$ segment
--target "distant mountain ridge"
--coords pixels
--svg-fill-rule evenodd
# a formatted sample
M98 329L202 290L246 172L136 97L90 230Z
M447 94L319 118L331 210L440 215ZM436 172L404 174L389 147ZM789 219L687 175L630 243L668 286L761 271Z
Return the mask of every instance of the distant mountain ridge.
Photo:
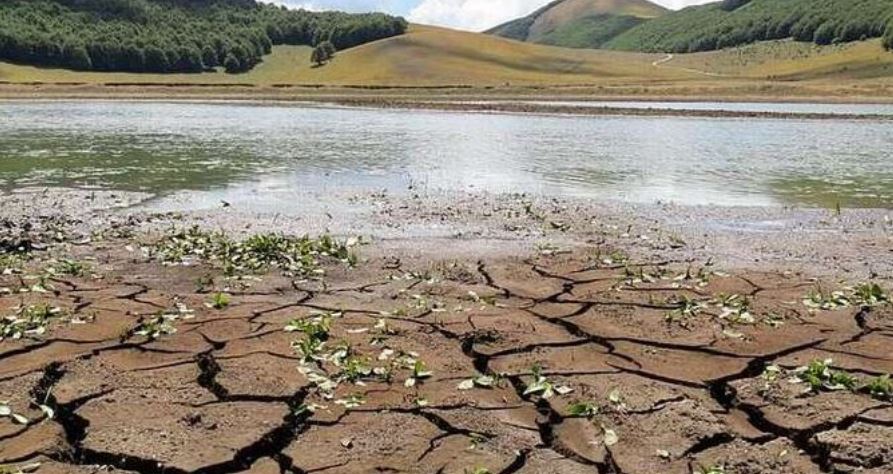
M528 15L508 22L486 31L485 33L521 41L577 48L597 48L614 37L650 19L664 15L669 10L646 0L556 0Z

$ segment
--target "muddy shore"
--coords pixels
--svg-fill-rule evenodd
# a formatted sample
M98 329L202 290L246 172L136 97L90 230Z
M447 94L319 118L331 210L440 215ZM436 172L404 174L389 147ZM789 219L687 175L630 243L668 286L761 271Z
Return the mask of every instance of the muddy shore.
M40 101L45 100L83 100L235 102L265 104L320 104L359 107L528 114L566 114L596 116L673 116L715 118L743 118L817 120L892 120L889 115L863 114L804 113L673 109L624 107L623 101L686 102L816 103L837 104L889 104L893 96L887 88L847 88L838 94L830 93L826 84L802 85L738 85L699 87L652 86L648 87L473 87L451 86L423 88L399 87L276 86L144 84L0 84L0 100ZM598 101L617 102L616 106L595 107L553 104L548 101Z
M644 206L518 195L359 192L325 197L338 202L290 215L248 213L234 203L185 212L175 211L177 199L159 200L139 194L61 190L28 190L0 195L0 317L8 334L0 343L0 415L0 460L0 465L46 473L126 472L163 473L441 472L448 473L887 473L893 469L893 390L884 376L893 372L893 311L888 296L893 287L893 226L888 211L691 207L657 204ZM16 339L13 322L25 319L32 325ZM307 241L270 238L269 233L313 237ZM341 243L315 239L329 232Z

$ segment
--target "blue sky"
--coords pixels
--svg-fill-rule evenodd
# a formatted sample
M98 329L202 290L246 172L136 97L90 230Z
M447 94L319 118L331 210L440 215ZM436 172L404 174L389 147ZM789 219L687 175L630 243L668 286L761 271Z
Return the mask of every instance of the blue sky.
M316 10L333 9L356 12L369 11L384 11L404 16L414 22L444 26L475 31L479 31L517 17L525 15L549 2L551 0L277 0L276 3ZM679 8L690 5L709 2L714 0L652 0L653 2L672 8Z

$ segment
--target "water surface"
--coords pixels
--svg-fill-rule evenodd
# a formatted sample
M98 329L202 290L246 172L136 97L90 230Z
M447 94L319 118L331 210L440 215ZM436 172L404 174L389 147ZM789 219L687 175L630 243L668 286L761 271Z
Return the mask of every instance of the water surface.
M182 206L218 205L220 200L240 201L263 210L294 208L299 192L351 189L427 189L504 191L638 202L674 201L682 204L836 206L893 207L893 126L887 121L728 119L671 117L551 116L234 104L99 102L0 102L0 186L9 189L33 185L145 191L164 196L192 196Z
M665 110L717 111L724 112L799 114L863 115L872 115L889 116L893 115L893 104L854 104L832 103L784 103L762 102L700 102L678 101L505 101L510 103L539 104L553 106L604 108L619 108Z

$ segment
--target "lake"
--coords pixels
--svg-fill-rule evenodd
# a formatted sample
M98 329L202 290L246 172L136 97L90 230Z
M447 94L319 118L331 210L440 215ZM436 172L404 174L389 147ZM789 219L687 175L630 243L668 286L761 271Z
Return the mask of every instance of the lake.
M543 105L573 107L608 108L628 108L632 109L714 111L720 111L754 113L857 115L877 115L888 116L893 115L893 104L856 104L834 103L809 103L735 102L647 101L548 101L538 100L536 101L503 101L507 103L538 104Z
M893 125L888 121L737 119L671 117L563 116L362 109L301 105L257 105L233 103L63 102L13 102L0 102L0 186L7 190L25 186L59 186L151 192L161 197L191 195L182 206L211 206L228 199L266 210L293 208L295 192L355 189L420 190L460 190L525 193L635 202L764 206L789 205L893 208Z

